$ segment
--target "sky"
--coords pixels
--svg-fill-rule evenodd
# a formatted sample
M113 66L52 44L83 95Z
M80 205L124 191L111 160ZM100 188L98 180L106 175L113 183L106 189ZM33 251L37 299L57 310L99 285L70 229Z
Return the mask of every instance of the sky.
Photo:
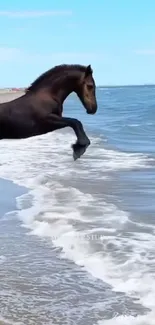
M38 76L54 66L62 63L92 65L93 73L97 85L122 85L155 83L155 0L100 0L96 1L86 0L71 1L67 0L29 0L25 1L17 0L1 0L0 7L0 87L28 87Z

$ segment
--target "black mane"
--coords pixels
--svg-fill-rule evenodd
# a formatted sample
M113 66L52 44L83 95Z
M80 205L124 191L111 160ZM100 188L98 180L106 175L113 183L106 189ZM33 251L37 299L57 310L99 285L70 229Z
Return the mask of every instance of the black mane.
M49 80L50 77L50 81L51 81L56 78L60 78L62 76L63 78L63 73L67 71L73 73L73 71L78 72L85 72L87 67L82 65L75 65L77 64L71 65L64 64L56 66L49 70L44 73L37 78L26 90L26 92L31 91L37 90L40 85L44 86L42 85L45 83Z

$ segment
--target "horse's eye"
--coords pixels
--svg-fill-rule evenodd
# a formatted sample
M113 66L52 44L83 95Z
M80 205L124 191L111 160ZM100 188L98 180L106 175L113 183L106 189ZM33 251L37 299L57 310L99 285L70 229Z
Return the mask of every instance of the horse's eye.
M92 90L93 89L93 85L91 84L87 84L87 86L88 90Z

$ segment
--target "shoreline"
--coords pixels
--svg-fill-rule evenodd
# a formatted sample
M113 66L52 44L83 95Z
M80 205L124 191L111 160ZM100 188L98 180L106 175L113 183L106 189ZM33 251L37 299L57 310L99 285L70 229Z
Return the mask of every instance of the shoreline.
M4 217L3 216L16 210L18 210L16 203L17 196L18 197L19 197L27 193L28 191L28 189L26 187L19 185L15 183L11 180L0 177L0 201L1 213L0 218Z
M100 84L98 85L96 85L97 90L98 89L109 88L130 88L137 87L135 88L143 87L147 87L152 88L150 87L155 87L155 84L128 84L122 85L124 84L109 85L103 84L105 85ZM4 88L0 88L0 95L6 94L10 95L8 94L15 94L22 93L24 94L26 90L26 87L17 88L11 87L13 88L6 87Z

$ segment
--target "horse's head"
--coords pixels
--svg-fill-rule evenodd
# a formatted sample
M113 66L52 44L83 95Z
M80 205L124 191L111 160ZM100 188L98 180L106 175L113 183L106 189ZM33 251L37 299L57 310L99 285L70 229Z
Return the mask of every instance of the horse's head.
M91 65L88 65L84 73L82 73L82 75L79 81L78 86L76 90L76 92L79 98L86 109L87 113L90 114L95 114L97 110L96 90L96 87L95 82L93 76L93 72L91 68Z
M45 94L46 92L47 97L52 99L54 95L58 100L58 101L62 103L70 93L74 91L78 96L85 108L88 114L95 114L97 110L96 91L96 87L95 82L93 76L93 72L90 65L86 66L78 65L72 65L62 64L64 65L59 65L47 71L35 80L27 90L26 93L32 93L32 92L37 94L38 91Z

